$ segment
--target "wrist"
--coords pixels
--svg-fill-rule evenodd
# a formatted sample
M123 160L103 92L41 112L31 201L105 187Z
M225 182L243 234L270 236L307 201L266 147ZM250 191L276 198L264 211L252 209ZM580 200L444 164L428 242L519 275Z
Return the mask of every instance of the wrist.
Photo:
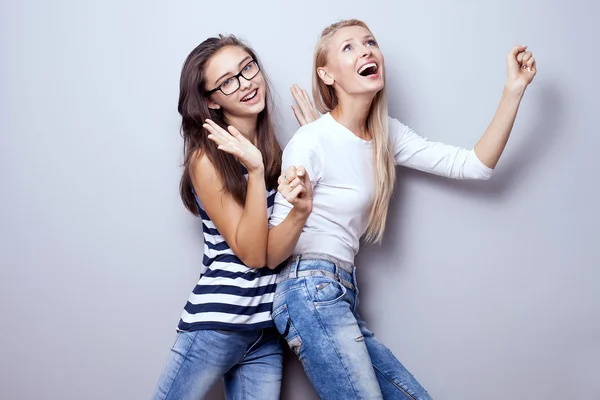
M523 97L526 87L522 84L518 82L513 82L507 81L505 84L503 92L503 96L519 100Z
M294 222L304 224L306 221L312 210L310 209L306 210L293 207L290 212L290 214L292 217Z
M258 177L262 178L264 175L264 166L265 165L261 164L260 165L251 169L247 168L249 177Z

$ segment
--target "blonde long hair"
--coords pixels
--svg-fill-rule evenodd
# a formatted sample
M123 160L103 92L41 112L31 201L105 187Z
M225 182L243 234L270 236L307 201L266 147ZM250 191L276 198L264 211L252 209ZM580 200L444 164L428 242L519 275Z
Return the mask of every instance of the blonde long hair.
M389 144L388 111L387 95L384 87L376 95L371 105L367 119L367 128L372 136L375 168L375 183L376 191L374 200L370 210L368 227L364 239L369 242L380 242L383 236L388 212L388 207L395 183L395 168L393 154ZM338 97L332 85L325 84L318 75L318 68L324 67L327 63L326 44L338 30L345 27L359 26L371 31L364 22L354 19L349 20L343 20L332 24L324 29L316 46L314 56L312 87L316 107L322 113L331 112L338 104Z

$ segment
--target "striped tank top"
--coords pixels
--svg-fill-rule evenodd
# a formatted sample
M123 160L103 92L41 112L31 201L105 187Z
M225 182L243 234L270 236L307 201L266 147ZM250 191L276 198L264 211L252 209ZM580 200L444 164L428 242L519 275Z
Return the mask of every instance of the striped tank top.
M205 211L196 195L194 193L202 222L204 241L204 252L201 275L186 304L182 313L178 329L187 331L205 329L246 330L268 328L274 326L271 316L271 312L277 272L268 268L249 268L235 255ZM267 218L272 214L276 190L267 190ZM244 170L246 178L248 173Z

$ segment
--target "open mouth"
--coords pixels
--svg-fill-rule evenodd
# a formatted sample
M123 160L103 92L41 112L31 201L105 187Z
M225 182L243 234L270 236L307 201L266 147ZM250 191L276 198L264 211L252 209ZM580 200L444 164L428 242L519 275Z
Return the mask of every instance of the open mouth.
M378 65L374 62L370 62L360 67L360 69L356 72L360 75L364 77L370 77L376 75L378 72Z
M243 97L240 101L242 102L246 102L252 100L257 95L258 89L255 89L252 91L247 95Z

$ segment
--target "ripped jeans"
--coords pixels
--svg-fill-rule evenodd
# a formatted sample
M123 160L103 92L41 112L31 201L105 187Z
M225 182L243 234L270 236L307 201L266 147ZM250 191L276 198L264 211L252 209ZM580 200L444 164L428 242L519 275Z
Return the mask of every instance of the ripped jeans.
M388 349L375 338L357 313L358 297L354 266L323 254L306 254L292 257L280 271L273 307L273 317L278 331L284 337L292 351L298 356L310 381L320 398L329 400L374 399L432 400L426 391Z

